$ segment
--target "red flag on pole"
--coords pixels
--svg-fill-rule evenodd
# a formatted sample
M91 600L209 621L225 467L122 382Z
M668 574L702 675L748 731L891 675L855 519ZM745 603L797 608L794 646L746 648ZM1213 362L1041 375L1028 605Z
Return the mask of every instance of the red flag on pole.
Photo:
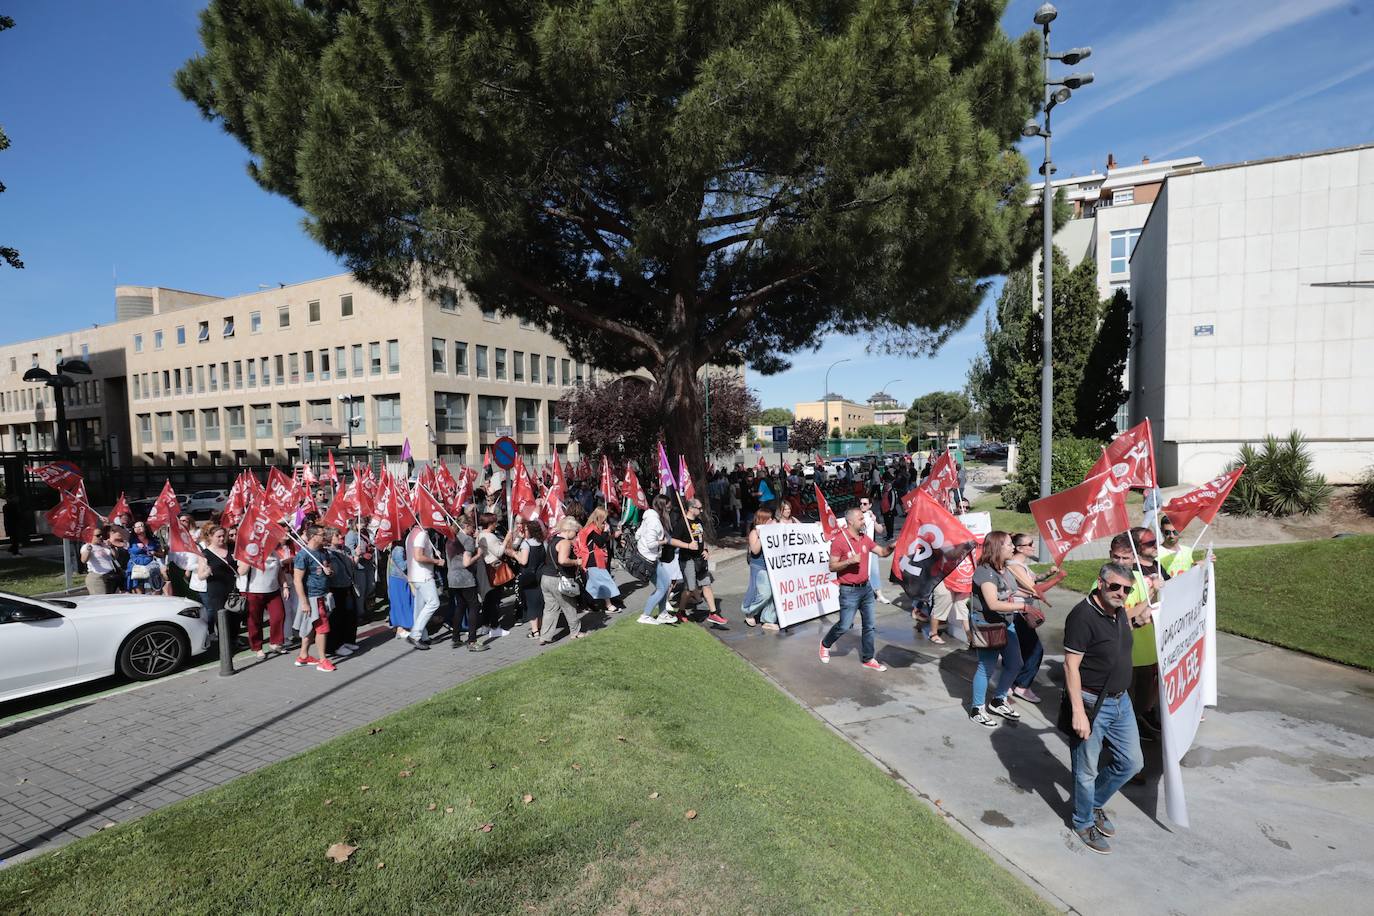
M649 503L632 465L627 460L625 477L621 483L621 492L623 496L641 510L647 510Z
M422 485L417 485L413 498L413 509L421 525L427 528L431 528L447 537L451 537L455 534L455 530L449 519L449 515L429 488Z
M89 505L86 500L83 485L75 488L65 488L61 490L58 506L45 512L45 517L53 534L59 538L84 541L88 540L92 532L103 520Z
M1121 434L1106 446L1102 455L1089 472L1088 477L1110 471L1110 484L1113 489L1151 488L1156 486L1155 460L1150 422L1148 418Z
M620 497L615 491L614 481L608 456L603 455L600 485L600 491L608 506L613 503L620 504Z
M1030 509L1038 528L1056 563L1075 547L1099 538L1111 536L1130 528L1123 490L1114 489L1110 472L1105 471L1091 476L1076 486L1030 503Z
M199 547L185 525L179 517L169 527L168 546L169 552L182 554L199 553Z
M768 471L769 467L764 456L761 452L757 464L757 468L761 470Z
M269 472L265 490L262 497L274 519L290 518L300 502L295 482L274 465Z
M83 485L83 479L81 475L73 471L70 467L63 464L55 463L32 468L32 473L54 489L71 491Z
M918 488L909 506L904 524L893 548L892 575L899 579L914 575L919 586L930 591L955 570L977 545L977 539L963 524L928 493Z
M947 491L958 489L958 470L956 462L952 453L946 450L936 460L932 466L930 475L919 486L938 502L943 502Z
M123 491L122 490L117 500L110 512L109 518L114 519L122 516L131 514L130 509Z
M682 488L682 495L683 499L689 501L695 498L695 488L694 483L688 469L685 457L680 455L678 469L678 480Z
M517 455L510 497L510 504L515 514L527 519L532 519L537 517L539 510L536 502L533 488L528 471L523 461Z
M839 535L841 531L840 523L828 503L818 484L814 484L819 520L823 530L824 537L828 541Z
M356 478L343 489L337 493L329 508L321 520L321 524L346 530L350 520L362 514L357 495L359 483Z
M383 474L378 486L373 512L373 516L377 522L377 530L374 543L378 550L384 550L394 542L400 541L409 525L404 523L404 515L390 474Z
M333 453L331 448L328 453L328 467L327 478L337 488L340 482L338 472Z
M234 557L256 569L264 569L267 560L285 536L285 530L281 523L281 514L272 503L265 499L257 499L241 521L236 531Z
M221 523L228 528L236 529L246 510L248 499L251 491L245 480L244 473L242 471L235 479L228 494L225 507L221 514Z
M1164 513L1176 527L1181 532L1194 518L1201 517L1205 523L1210 525L1237 481L1245 470L1245 464L1239 467L1219 476L1187 493L1170 500L1163 508Z
M488 446L484 454L482 466L485 469L489 468L492 462L492 454L491 447Z
M155 501L147 517L146 524L149 529L155 531L172 524L174 520L178 518L180 513L180 506L169 480L164 483L162 491Z

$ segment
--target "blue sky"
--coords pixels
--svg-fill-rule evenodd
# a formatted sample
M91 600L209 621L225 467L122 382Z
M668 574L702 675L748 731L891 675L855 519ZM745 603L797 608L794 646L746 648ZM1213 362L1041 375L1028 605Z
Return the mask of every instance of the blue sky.
M199 48L196 30L201 0L8 0L2 10L16 19L16 28L0 34L0 119L14 145L0 156L0 242L20 248L24 271L0 270L0 304L5 340L20 340L113 319L113 283L153 284L230 295L336 272L338 263L305 236L295 207L260 190L245 174L245 152L174 92L171 74ZM1094 70L1097 82L1077 92L1055 123L1055 156L1060 176L1100 169L1110 151L1123 163L1196 153L1212 164L1374 141L1374 0L1063 0L1051 39L1056 48L1091 44L1094 56L1077 68ZM749 376L766 407L820 396L826 366L848 357L831 375L831 389L862 399L894 378L890 391L904 401L930 391L962 387L969 361L981 348L982 312L928 360L869 356L863 340L833 336L818 351L796 354L793 370L771 377ZM1025 31L1040 0L1012 0L1003 23L1013 35ZM1035 142L1023 150L1036 168L1041 147Z

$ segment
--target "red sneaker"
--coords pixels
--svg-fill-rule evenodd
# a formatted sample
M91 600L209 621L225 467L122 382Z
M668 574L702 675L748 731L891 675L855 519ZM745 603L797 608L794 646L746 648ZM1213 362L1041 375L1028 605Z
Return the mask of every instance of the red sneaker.
M822 642L819 647L819 658L821 663L828 664L830 657L830 651Z
M862 663L862 666L868 669L881 672L887 670L887 666L879 662L874 658Z
M297 656L294 661L295 666L299 667L310 666L315 666L320 664L320 659L307 655L305 656Z
M327 659L324 659L319 661L316 667L318 671L328 672L332 672L336 671L336 666Z
M727 619L718 613L710 613L706 619L711 624L721 627L729 626Z

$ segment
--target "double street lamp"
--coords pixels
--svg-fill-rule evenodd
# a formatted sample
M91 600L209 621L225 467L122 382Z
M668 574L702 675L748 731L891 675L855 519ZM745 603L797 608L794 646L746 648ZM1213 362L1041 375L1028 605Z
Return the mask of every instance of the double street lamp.
M826 444L826 453L829 457L829 442L831 430L830 428L829 405L830 396L829 377L830 372L836 366L846 362L851 361L851 358L843 358L834 362L827 368L825 376L825 386L823 398L823 418L825 426L824 440Z
M70 376L75 375L88 376L92 374L91 366L83 359L70 358L60 361L53 372L35 366L24 373L22 380L41 383L53 389L55 410L55 448L59 456L65 456L69 450L64 391L69 388L74 388L78 382Z
M1043 29L1044 127L1033 119L1026 122L1021 131L1025 137L1041 136L1044 140L1044 161L1040 171L1044 178L1042 198L1043 235L1042 360L1040 444L1040 498L1049 497L1051 484L1053 387L1052 372L1052 308L1053 280L1052 260L1053 238L1053 199L1052 176L1055 170L1051 160L1051 114L1054 108L1070 98L1073 90L1093 82L1093 73L1072 73L1058 80L1052 78L1050 63L1053 59L1072 66L1091 55L1091 48L1074 48L1061 54L1050 53L1050 25L1058 16L1057 10L1051 3L1044 3L1036 11L1032 20Z

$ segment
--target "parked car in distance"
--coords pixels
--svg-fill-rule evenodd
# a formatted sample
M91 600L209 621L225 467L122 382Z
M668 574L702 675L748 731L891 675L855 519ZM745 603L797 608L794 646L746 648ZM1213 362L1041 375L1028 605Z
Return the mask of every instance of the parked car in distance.
M156 501L156 498L143 498L129 501L131 521L146 521ZM190 501L190 497L183 495L178 495L177 500L180 507L180 512L184 513L188 511L187 507Z
M207 489L193 492L189 497L189 501L185 508L193 517L199 515L213 515L222 512L227 505L228 491L223 489Z
M47 600L0 592L0 702L120 673L133 680L149 680L175 673L208 647L208 626L201 606L187 599L148 595L99 595Z

